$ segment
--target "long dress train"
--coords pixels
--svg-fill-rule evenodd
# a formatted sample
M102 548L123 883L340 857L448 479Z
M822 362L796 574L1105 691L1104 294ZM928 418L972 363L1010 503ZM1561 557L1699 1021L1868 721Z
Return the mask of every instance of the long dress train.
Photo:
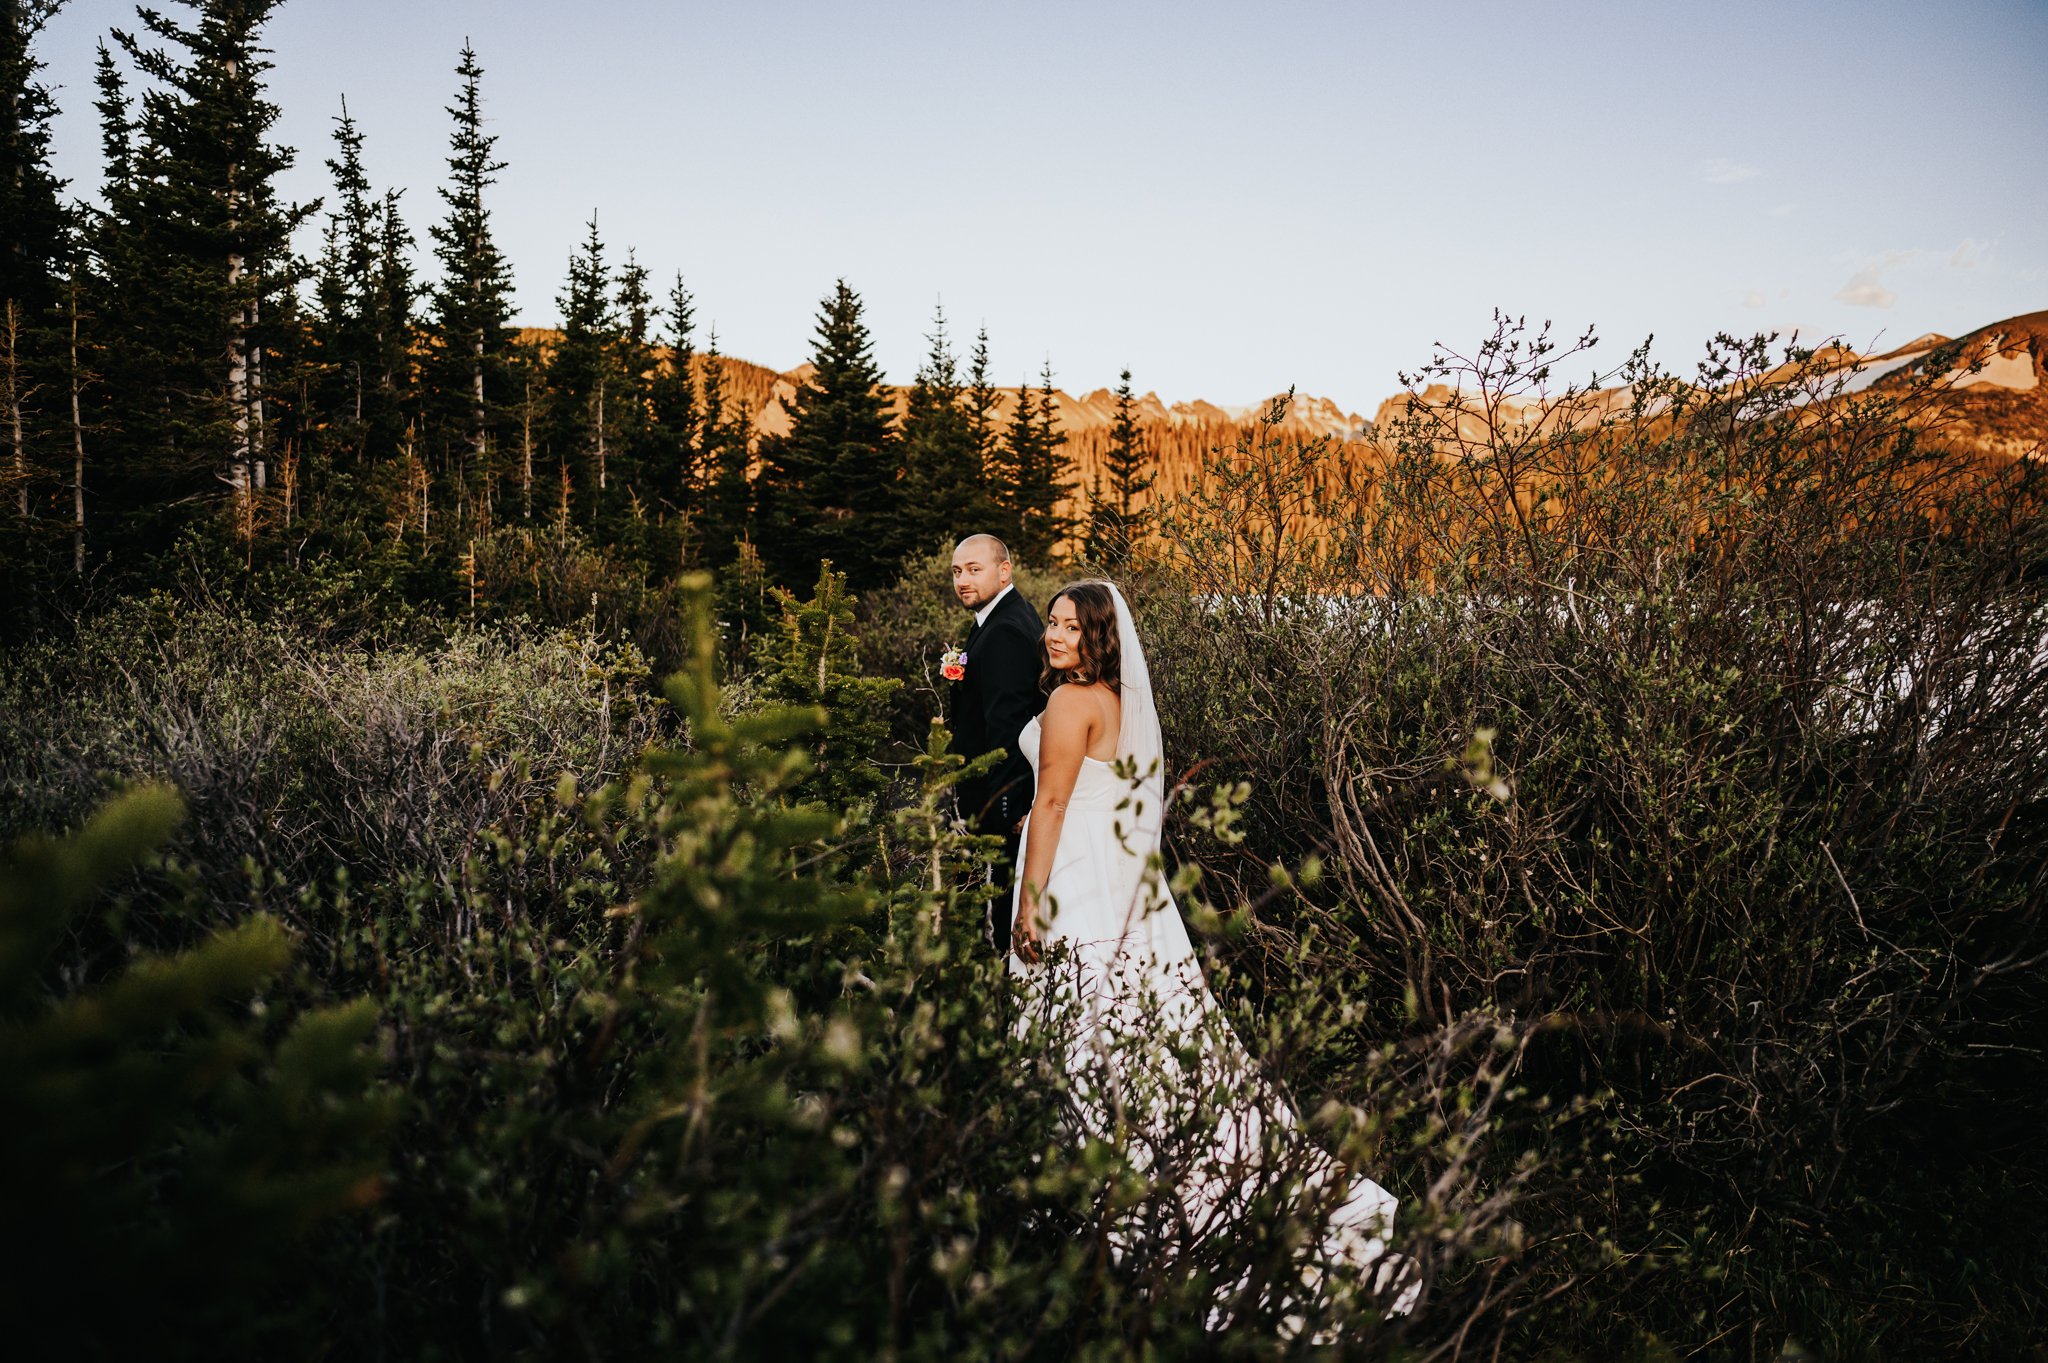
M1197 1092L1235 1094L1222 1105L1208 1157L1184 1167L1174 1190L1185 1228L1195 1238L1223 1230L1240 1217L1260 1184L1268 1134L1295 1133L1294 1165L1306 1189L1336 1201L1321 1235L1321 1262L1356 1269L1392 1313L1412 1311L1419 1289L1411 1269L1389 1249L1397 1199L1368 1177L1350 1179L1335 1158L1309 1142L1292 1110L1270 1086L1228 1026L1208 989L1191 939L1158 866L1164 807L1163 756L1149 674L1128 607L1112 585L1120 628L1123 717L1115 763L1084 757L1043 892L1045 964L1031 968L1011 956L1010 973L1044 1009L1072 1008L1059 1064L1075 1080L1075 1118L1093 1134L1107 1134L1118 1122L1139 1136L1132 1155L1147 1164L1146 1128L1167 1125ZM1020 734L1019 747L1037 772L1042 730L1034 718ZM1321 1272L1312 1270L1303 1285L1313 1292ZM1021 873L1010 904L1013 915L1021 892Z

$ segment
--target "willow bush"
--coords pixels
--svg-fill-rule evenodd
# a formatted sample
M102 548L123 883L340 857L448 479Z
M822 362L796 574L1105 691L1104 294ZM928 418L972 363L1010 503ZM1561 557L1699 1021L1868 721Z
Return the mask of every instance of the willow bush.
M1197 490L1164 507L1144 590L1171 753L1254 791L1237 855L1178 849L1243 900L1261 890L1267 863L1321 857L1322 884L1264 903L1229 951L1248 980L1360 971L1360 1044L1484 1009L1537 1029L1518 1079L1551 1097L1604 1095L1608 1180L1580 1178L1525 1211L1581 1248L1519 1340L1603 1355L1661 1345L1713 1356L1772 1357L1788 1337L1834 1358L2020 1348L2047 1313L2021 1230L2048 1206L2041 1170L2023 1153L2042 1123L2043 883L2048 866L2048 602L2041 469L1956 454L1939 439L1940 356L1911 381L1860 392L1814 353L1720 338L1690 382L1635 357L1581 389L1552 381L1580 352L1506 322L1472 357L1439 354L1422 375L1461 397L1413 406L1369 458L1280 432L1281 408L1210 463Z

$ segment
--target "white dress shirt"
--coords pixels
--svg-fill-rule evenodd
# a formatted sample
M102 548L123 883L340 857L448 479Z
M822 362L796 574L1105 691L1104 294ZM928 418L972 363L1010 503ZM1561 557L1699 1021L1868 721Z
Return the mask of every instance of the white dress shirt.
M976 624L977 628L985 624L987 618L1001 600L1013 591L1013 584L1006 586L993 598L975 613Z

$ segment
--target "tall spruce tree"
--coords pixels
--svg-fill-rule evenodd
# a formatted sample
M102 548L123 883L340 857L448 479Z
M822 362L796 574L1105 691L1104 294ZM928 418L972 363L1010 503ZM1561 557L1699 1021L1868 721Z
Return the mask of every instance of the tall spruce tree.
M892 579L900 561L902 538L898 442L858 295L841 279L820 307L810 377L796 390L789 433L763 447L763 470L757 492L763 556L778 583L796 583L816 575L818 560L830 558L844 573L852 590L863 591Z
M549 364L550 412L545 440L578 522L599 531L612 526L621 488L617 477L621 404L627 400L619 351L621 339L613 275L594 213L584 243L570 258L566 280L557 300L564 323Z
M337 151L326 163L335 183L314 287L314 372L311 377L312 404L324 419L323 425L338 445L356 455L363 455L378 399L376 322L372 315L379 232L377 204L362 160L363 136L350 115L344 98L333 135Z
M941 307L935 313L929 351L908 395L902 431L904 482L902 521L908 550L918 551L974 533L987 519L988 505L972 415L963 401L964 394Z
M264 75L271 68L259 36L278 0L185 0L186 23L156 9L140 9L141 35L114 30L114 40L149 81L127 153L109 172L99 254L109 287L99 310L118 309L123 325L108 338L108 389L116 398L117 426L109 432L111 500L140 544L162 543L193 511L217 505L225 483L244 533L258 528L256 498L266 480L270 457L268 394L286 384L266 363L283 331L279 305L296 287L290 235L318 205L286 206L276 195L276 178L292 164L294 154L268 140L278 109L265 98Z
M977 530L1006 536L1015 529L1002 510L1007 504L1000 494L1003 470L1002 439L995 420L1000 396L993 382L986 326L979 329L964 382L964 400L980 495L976 515L980 518L971 533Z
M697 450L701 414L695 368L694 302L679 273L670 292L667 313L669 352L666 362L658 365L651 380L653 452L645 474L650 494L661 515L675 520L688 514L696 504L700 473Z
M95 484L91 500L95 532L106 508L103 499L107 483L102 466L120 405L104 381L114 362L110 356L122 337L124 321L117 307L109 263L131 247L106 213L88 207L80 212L67 291L67 349L71 358L67 380L72 412L72 516L74 574L83 577L88 539L87 432L92 434ZM101 141L104 195L109 202L132 194L132 149L135 133L126 84L105 41L97 44L94 80Z
M419 292L411 256L415 241L399 210L402 189L386 189L378 218L377 261L371 284L368 311L371 320L378 389L385 398L379 409L390 425L390 438L395 439L408 421L415 399L415 313Z
M752 453L744 409L729 402L725 394L724 367L714 328L708 338L703 377L703 393L696 460L703 482L700 511L696 514L693 534L701 561L707 566L723 568L740 556L739 544L750 540L753 518L753 487L748 476Z
M1020 385L1018 406L1009 428L1006 451L1008 508L1015 521L1012 547L1028 562L1048 563L1074 531L1072 519L1062 506L1074 489L1072 461L1065 448L1066 436L1058 423L1056 394L1049 359L1042 370L1040 386L1035 392L1027 385Z
M7 537L16 549L32 552L30 521L45 514L44 502L60 484L44 455L60 424L52 400L63 384L57 313L71 223L59 196L64 186L49 169L49 149L54 100L36 76L43 66L33 47L43 28L61 6L61 0L8 0L0 17L0 405L7 453L0 477L8 486L17 535Z
M617 336L613 347L620 389L609 408L614 446L611 475L621 494L614 502L631 520L636 538L642 536L658 515L647 472L661 461L661 433L653 420L652 407L656 360L653 338L655 307L647 269L639 263L630 246L617 278L616 304Z
M993 450L988 481L993 516L990 530L1008 542L1014 553L1023 554L1028 491L1034 469L1039 461L1037 450L1039 426L1033 414L1035 393L1027 383L1019 383L1015 407Z
M462 82L455 103L446 109L454 122L448 159L449 179L439 190L447 215L428 229L441 276L432 294L429 333L432 343L424 355L423 388L431 403L426 418L438 434L435 443L445 451L465 448L470 466L484 477L492 467L492 438L507 407L525 400L525 380L515 381L510 305L512 282L510 266L495 241L485 195L507 163L495 157L496 136L485 131L480 91L483 69L471 44L465 42L456 71ZM532 501L523 450L516 479L523 504Z
M1089 552L1097 562L1113 565L1126 561L1134 543L1144 535L1146 512L1138 503L1151 490L1155 478L1151 453L1136 419L1129 368L1121 371L1109 444L1090 492Z

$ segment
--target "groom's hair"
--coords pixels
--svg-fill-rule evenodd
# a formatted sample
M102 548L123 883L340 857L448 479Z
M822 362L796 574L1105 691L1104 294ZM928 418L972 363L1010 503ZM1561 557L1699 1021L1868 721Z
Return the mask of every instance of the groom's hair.
M961 540L955 552L973 546L988 554L992 562L999 564L1011 561L1010 552L1005 542L995 535L984 532L968 535Z

